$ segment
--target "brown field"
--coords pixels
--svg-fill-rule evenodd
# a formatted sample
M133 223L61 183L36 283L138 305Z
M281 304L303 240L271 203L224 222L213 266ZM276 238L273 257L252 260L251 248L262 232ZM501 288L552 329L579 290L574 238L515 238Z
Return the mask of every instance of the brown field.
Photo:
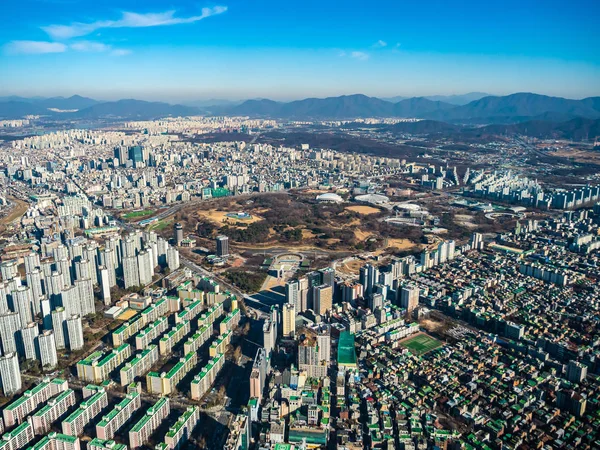
M566 158L574 160L575 162L584 163L591 163L600 164L600 152L596 151L592 151L573 149L562 149L558 151L548 152L550 156Z
M137 313L138 312L132 309L127 309L121 314L117 317L118 320L122 320L126 321L130 319L136 315Z
M234 211L218 211L215 209L210 209L208 210L201 210L197 211L199 218L207 219L215 224L215 225L222 226L226 224L232 225L236 225L240 223L244 223L248 224L260 221L263 218L250 212L253 218L246 220L240 220L230 217L226 215Z
M360 241L364 241L370 237L372 236L372 234L368 232L366 232L362 230L356 229L358 230L354 230L355 238Z
M381 212L380 210L374 207L362 205L356 205L352 206L349 206L345 208L347 210L359 213L359 214L364 215L376 214Z
M309 194L315 194L317 195L330 192L331 191L326 190L310 189L308 190L303 191L300 193Z
M416 244L412 241L408 239L395 239L389 238L387 239L386 240L386 247L391 248L396 248L400 250L404 250L409 249L416 246Z
M358 259L354 259L352 260L347 262L343 264L338 266L336 269L342 273L352 275L357 275L361 266L364 265L364 261Z
M11 197L9 197L11 201L13 201L16 205L9 214L0 220L0 224L6 225L11 223L19 219L24 215L27 210L29 205L25 202L21 200Z
M303 240L307 239L306 240L315 238L317 236L310 230L306 229L302 229L302 238Z

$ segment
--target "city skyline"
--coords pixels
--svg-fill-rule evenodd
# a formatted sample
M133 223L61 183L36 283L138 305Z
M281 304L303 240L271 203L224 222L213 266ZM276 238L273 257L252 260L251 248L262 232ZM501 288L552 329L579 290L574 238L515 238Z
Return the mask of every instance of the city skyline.
M599 8L595 2L580 0L576 6L560 1L481 5L470 0L453 7L440 3L422 5L377 0L366 8L357 2L347 2L343 8L330 1L324 5L309 1L297 6L266 1L258 5L236 0L207 4L183 2L167 5L151 0L142 7L131 1L110 1L97 5L61 0L30 0L4 6L11 19L0 32L1 96L68 96L76 94L107 100L130 97L174 102L215 98L233 100L260 97L282 100L360 93L376 97L450 95L478 91L499 95L525 91L577 99L600 93L600 56L593 44L600 36L593 23Z

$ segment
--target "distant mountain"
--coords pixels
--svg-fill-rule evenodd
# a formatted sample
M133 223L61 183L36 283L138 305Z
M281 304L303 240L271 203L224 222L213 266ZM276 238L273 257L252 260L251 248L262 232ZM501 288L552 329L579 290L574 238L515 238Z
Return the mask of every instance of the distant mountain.
M9 119L17 119L22 118L27 115L42 115L48 112L45 108L23 101L5 101L0 103L0 118Z
M78 110L90 107L97 104L102 103L97 100L77 95L75 95L68 98L61 97L57 97L40 100L34 102L35 105L43 107L47 109L66 110Z
M480 99L484 97L489 96L489 94L478 92L472 92L467 94L455 95L442 95L426 96L427 99L434 101L440 101L451 104L456 105L464 105L469 103Z
M381 98L382 100L394 103L410 98L412 98L413 97L399 96L395 96L393 97L383 98L383 97Z
M415 98L403 100L397 103L388 102L374 97L370 97L360 94L325 98L312 98L285 103L268 100L249 100L235 107L226 110L229 114L306 120L311 119L346 119L366 117L418 117L425 114L451 108L453 106L439 102L435 102L422 98Z
M583 100L573 100L528 93L519 93L501 97L489 96L449 110L439 111L427 114L427 118L446 121L490 123L497 122L512 122L516 118L524 120L550 113L568 115L572 117L600 118L600 110L596 109L597 105L594 98Z
M417 117L422 117L427 114L432 113L445 111L454 108L450 104L439 101L435 101L429 100L423 97L415 97L417 98L406 99L394 104L393 115L397 117L404 117L408 118Z
M6 96L0 97L0 102L18 101L19 102L31 103L36 101L46 99L42 97L36 97L30 98L13 95L9 96Z
M73 118L83 118L90 119L106 117L137 119L148 119L169 116L186 116L198 114L199 110L197 108L180 105L172 105L161 102L149 102L131 99L127 99L111 102L99 103L71 114Z
M372 97L368 97L361 94L320 99L312 98L286 103L267 100L250 100L232 108L224 108L221 113L262 117L308 120L313 119L343 119L373 117L411 117L470 124L513 123L538 119L542 120L565 121L580 117L592 119L600 118L600 97L593 97L582 100L573 100L528 93L519 93L506 96L487 96L460 106L453 105L447 102L420 97L401 100L395 103ZM473 93L462 96L465 101L468 96L477 96L481 93ZM455 102L461 100L453 98Z
M467 94L455 95L443 95L423 96L422 98L433 101L439 101L450 104L455 105L464 105L468 103L473 101L478 100L484 97L489 96L489 94L478 92L472 92ZM394 96L396 97L382 98L382 100L388 101L394 103L414 97L398 96Z
M205 100L201 100L185 101L180 104L185 106L189 106L201 108L212 107L232 106L241 104L244 100L237 100L215 99L209 99Z
M220 113L225 114L245 116L261 116L274 117L279 115L281 103L265 99L259 100L248 100L239 105L228 108L219 108Z
M105 102L75 95L68 98L58 97L46 99L29 99L21 97L6 97L4 101L0 100L0 118L19 118L29 114L50 116L58 118L99 118L103 117L122 118L153 118L163 116L194 115L202 112L215 115L236 115L301 120L335 120L374 117L396 117L428 119L433 121L475 125L508 124L533 121L566 122L577 118L600 119L600 97L592 97L581 100L573 100L528 93L521 93L504 96L487 96L459 106L449 103L464 100L469 96L477 96L481 93L470 93L463 96L446 97L449 101L441 101L439 96L429 98L417 97L392 102L360 94L323 98L311 98L288 102L281 102L265 99L251 99L238 104L234 102L202 106L202 102L190 102L196 105L173 105L161 102L149 102L137 100L124 100ZM209 100L205 103L214 103L220 100Z

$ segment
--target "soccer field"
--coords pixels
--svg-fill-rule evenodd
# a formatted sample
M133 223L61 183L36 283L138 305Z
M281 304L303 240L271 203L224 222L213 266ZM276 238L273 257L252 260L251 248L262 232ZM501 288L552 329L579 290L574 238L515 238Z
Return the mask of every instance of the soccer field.
M421 333L400 343L400 345L408 349L413 353L418 355L422 355L443 345L441 342L433 338L426 334Z

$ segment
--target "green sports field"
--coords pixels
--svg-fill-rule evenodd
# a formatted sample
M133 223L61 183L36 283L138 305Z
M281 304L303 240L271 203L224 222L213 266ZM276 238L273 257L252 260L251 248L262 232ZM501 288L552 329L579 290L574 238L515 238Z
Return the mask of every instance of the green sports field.
M432 337L426 334L420 333L413 337L407 339L400 343L400 345L406 348L414 354L421 355L433 350L443 345L443 343Z
M144 217L153 215L154 214L154 210L142 210L138 211L135 211L124 214L123 217L125 219L140 219Z

